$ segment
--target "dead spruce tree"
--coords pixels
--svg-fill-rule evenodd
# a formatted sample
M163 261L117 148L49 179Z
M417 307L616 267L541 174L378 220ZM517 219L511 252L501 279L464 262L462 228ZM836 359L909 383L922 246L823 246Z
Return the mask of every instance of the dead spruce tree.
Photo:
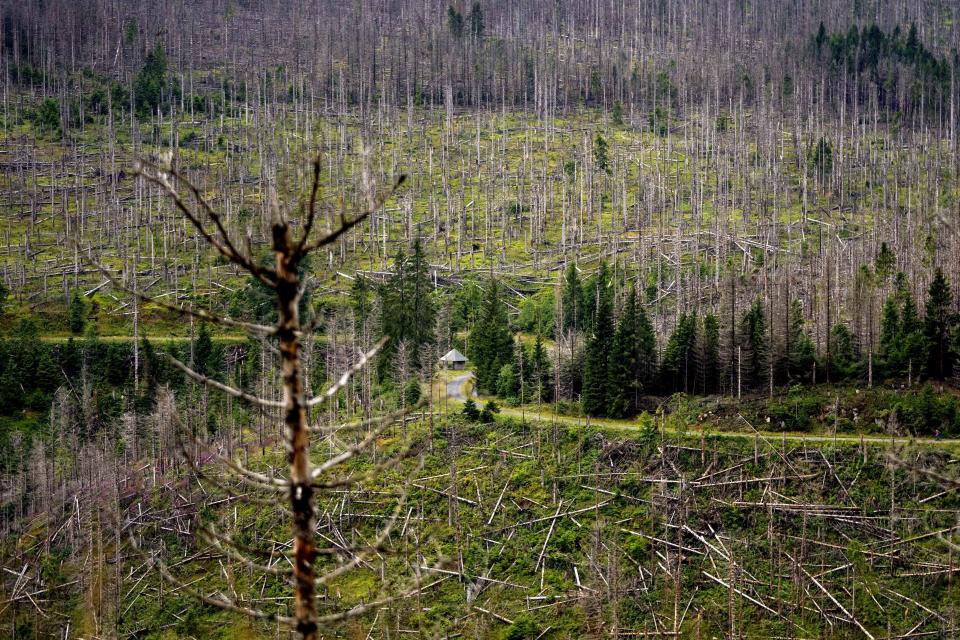
M288 573L294 588L294 616L289 618L240 604L221 594L210 598L178 580L161 558L151 555L151 563L181 591L211 605L263 619L278 620L291 626L306 640L317 638L322 626L361 614L396 598L371 602L322 616L317 613L315 587L361 564L363 555L356 552L351 560L340 560L330 573L317 576L316 561L322 555L337 556L338 550L318 548L315 542L315 491L319 488L348 487L398 462L396 457L377 463L375 471L361 475L339 475L333 470L376 445L376 437L399 418L402 412L368 419L353 425L359 435L355 443L330 454L324 461L314 466L309 455L311 434L330 435L337 427L311 424L310 412L333 400L355 374L362 370L383 344L383 340L366 353L362 353L343 375L321 394L310 398L305 388L303 341L314 331L313 323L304 324L298 307L305 289L301 268L310 253L334 243L377 210L404 181L402 174L394 186L378 194L367 194L367 208L355 213L340 212L325 232L315 234L322 165L319 158L312 162L312 180L308 197L298 202L300 230L295 230L274 190L268 190L268 205L271 216L271 246L274 257L273 266L266 266L255 260L249 236L243 248L238 247L221 218L199 188L168 162L140 160L136 168L137 174L160 189L208 246L270 290L278 314L275 324L264 325L218 316L209 312L166 302L132 290L139 300L194 319L243 330L267 343L275 341L274 353L279 357L283 395L281 401L255 395L211 378L169 355L170 361L193 380L266 411L281 413L290 472L286 478L260 473L239 464L231 456L205 451L203 462L184 445L185 456L195 474L206 474L202 467L212 459L219 462L248 489L270 492L275 503L287 494L293 539L290 569L263 565L248 557L251 551L210 527L201 526L200 534L227 556L274 575ZM399 505L374 542L365 547L374 552L383 544L399 512ZM119 288L128 289L103 266L96 265Z

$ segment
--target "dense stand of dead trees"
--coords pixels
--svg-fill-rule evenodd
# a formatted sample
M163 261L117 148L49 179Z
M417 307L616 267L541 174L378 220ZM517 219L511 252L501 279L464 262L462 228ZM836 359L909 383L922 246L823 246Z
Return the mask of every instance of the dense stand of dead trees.
M411 195L391 200L351 235L323 248L310 268L326 273L387 272L396 247L418 235L430 243L436 279L448 282L479 273L522 274L550 281L572 259L590 268L598 257L622 262L630 280L645 288L652 283L656 328L665 335L682 311L740 310L760 295L772 327L782 327L792 299L799 299L821 354L828 349L831 323L852 323L865 350L873 351L881 303L892 281L857 284L860 265L871 265L883 241L892 249L918 300L935 264L958 283L956 209L956 86L936 110L903 123L877 100L858 99L847 78L793 67L775 55L789 24L803 43L816 28L779 7L741 27L733 10L702 11L681 5L661 16L656 8L568 7L545 26L532 18L533 7L486 8L488 38L557 35L543 44L558 53L597 50L600 88L611 93L585 114L556 91L591 84L571 68L550 70L547 58L533 54L535 101L517 103L514 87L504 87L499 99L452 104L406 99L384 74L377 101L372 78L344 78L331 84L316 79L315 57L270 73L251 74L232 66L230 91L202 74L219 62L193 55L210 36L229 42L230 60L276 53L274 30L298 12L278 16L271 5L235 10L215 35L173 29L184 16L98 5L104 30L68 44L59 37L35 43L51 15L72 16L74 8L51 2L46 8L9 8L12 36L2 61L8 74L30 61L47 60L50 84L4 86L4 110L10 122L23 121L43 96L60 95L61 109L87 85L67 85L64 72L91 64L130 83L150 38L123 25L166 24L171 65L168 89L179 93L148 119L123 104L103 104L90 122L66 126L59 141L31 134L13 136L0 158L10 176L4 191L3 282L32 306L68 298L72 289L117 299L106 311L126 319L132 310L71 247L73 242L124 264L124 280L163 300L205 295L221 313L243 270L203 248L202 238L160 197L122 170L142 151L168 149L180 170L206 192L223 194L223 227L262 248L271 243L270 213L257 192L272 180L305 189L311 176L282 170L317 140L324 150L322 181L336 193L362 193L365 184L404 170L411 176ZM751 92L726 86L726 70L713 80L689 77L705 61L726 68L722 58L679 48L684 41L719 48L711 27L753 43L738 78L751 78ZM929 46L958 27L907 3L890 3L875 16L849 16L851 20L876 20L887 28L914 19ZM368 30L379 19L401 31L408 17L370 8L354 24L318 25L308 41L330 28ZM635 80L617 82L606 64L620 51L640 69ZM651 121L666 92L673 117L663 135L651 135ZM105 132L106 152L94 153L80 143L80 134L94 126ZM823 139L831 145L830 165L812 166L811 153ZM657 84L663 54L674 51L681 62ZM451 47L442 15L434 15L437 46ZM428 56L410 56L410 66L440 64L434 73L443 78L449 69ZM605 170L596 159L597 133L610 144ZM836 7L826 21L829 31L840 31L846 11ZM241 28L241 18L264 18L261 34ZM388 46L377 59L378 70L399 63ZM223 99L216 113L194 108L212 95ZM441 80L397 80L406 92ZM357 149L356 135L378 141L370 149ZM615 124L611 105L623 102L622 124ZM129 132L131 149L113 142L119 132ZM731 272L744 279L727 300ZM760 72L759 61L781 64L777 72ZM783 92L781 71L790 72L791 91ZM616 16L623 32L613 33L607 21ZM307 48L324 58L334 50Z
M389 192L370 195L370 207L354 215L345 211L318 220L320 181L320 159L315 160L308 195L296 204L299 228L294 230L286 207L272 190L267 196L272 217L271 246L275 259L273 266L257 262L248 237L246 245L239 243L201 191L165 160L156 162L141 160L135 172L172 201L176 209L211 249L269 289L276 305L277 319L271 326L244 322L165 302L158 304L182 315L243 330L256 337L277 342L282 399L262 397L208 377L171 356L173 364L194 380L282 419L290 472L285 477L269 476L245 468L229 456L215 455L249 491L259 490L275 501L286 493L293 535L289 569L266 567L289 576L294 587L293 616L283 616L242 605L227 597L211 597L192 590L171 573L168 562L153 554L148 560L169 582L206 603L257 618L275 619L290 625L304 638L317 638L322 625L366 612L368 605L317 617L315 587L361 563L361 554L320 576L315 568L324 551L315 544L314 490L347 486L359 480L354 476L336 477L336 468L370 447L396 417L392 414L363 421L358 427L358 441L350 446L332 447L329 458L316 465L310 459L310 441L319 437L338 438L347 433L336 425L324 426L312 418L317 408L335 399L354 374L362 370L383 343L378 343L352 363L342 376L321 394L311 397L307 391L302 354L303 340L309 340L314 327L301 321L299 308L304 289L302 263L309 254L334 242L381 207ZM199 473L211 454L190 445L181 447L195 473ZM134 304L156 302L151 295L125 288L106 267L95 261L96 268L117 286L134 295ZM215 537L216 546L254 566L260 566L227 538ZM376 466L382 470L396 462L389 459ZM390 535L391 520L378 540ZM130 544L140 547L135 534L130 534ZM327 225L328 231L314 231L319 225ZM394 189L404 181L402 175Z
M751 15L729 3L504 3L485 7L486 40L454 41L445 22L446 3L357 3L345 8L319 2L285 11L271 1L229 8L213 3L182 13L174 4L90 2L3 3L2 71L9 80L29 65L42 72L36 83L3 83L2 278L15 295L37 307L79 290L115 301L107 313L135 317L143 302L280 340L276 351L264 350L260 391L240 391L195 374L200 381L256 406L260 446L270 442L278 411L287 424L292 466L287 479L235 469L229 488L241 496L247 481L287 491L299 522L290 546L299 597L292 620L309 637L317 621L310 591L310 470L305 465L308 357L300 353L312 338L296 312L302 256L316 249L315 272L387 272L396 246L419 235L432 243L435 275L449 282L480 273L517 274L550 284L570 259L589 267L600 257L627 265L630 286L654 284L655 325L663 336L683 310L721 310L735 316L761 294L773 333L799 298L821 352L829 347L829 326L840 317L856 325L861 339L871 341L890 280L859 287L857 273L886 241L917 295L936 264L958 284L956 87L933 108L898 124L877 100L858 101L855 78L834 79L794 62L785 42L803 45L821 12L831 32L874 19L886 28L916 21L926 42L956 42L959 21L952 3L889 1L865 17L838 1L777 6ZM781 497L788 479L815 472L849 490L829 461L808 450L773 444L767 478L744 477L736 462L719 473L702 447L700 467L666 443L646 473L663 487L654 500L664 515L663 532L644 532L658 559L637 569L639 585L612 569L617 544L597 534L588 567L573 566L577 589L563 596L604 610L603 597L648 594L646 580L669 578L674 601L666 615L647 597L650 629L618 629L623 637L675 633L687 614L682 569L695 555L705 579L727 589L727 631L741 633L744 602L777 615L793 607L857 629L856 580L835 539L821 534L831 526L864 528L882 545L869 558L881 563L912 542L898 532L895 489L889 511L869 516L852 499L840 509ZM103 550L109 527L80 497L96 491L120 513L133 496L112 488L164 484L174 444L172 399L163 400L144 440L133 416L123 460L106 442L61 445L78 456L66 482L48 449L34 448L15 490L36 486L33 501L16 501L16 520L61 506L42 547L67 535L99 541L90 576L110 570ZM792 598L765 599L724 533L688 523L689 505L709 482L728 482L715 498L728 507L802 520L801 544L788 555L771 516L770 554L779 570L769 581L791 577ZM609 505L599 482L595 504L567 505L554 486L549 505L512 494L507 479L495 496L473 491L452 463L448 477L415 481L449 503L448 521L458 525L457 510L492 508L482 519L508 537L519 527L543 527L536 566L542 570L556 521ZM178 91L168 106L142 121L127 105L103 105L90 123L73 113L86 86L67 79L87 67L129 86L157 33L171 56L169 84ZM318 196L318 178L335 193L370 195L368 184L407 169L415 196L371 201L369 215L324 221L323 241L310 237L314 209L284 219L275 201L258 195L277 183ZM280 320L276 328L224 317L222 293L250 276L279 294ZM171 513L145 513L134 499L130 523L191 533L201 489L192 482ZM14 130L46 96L56 99L64 129L58 137ZM369 332L326 350L327 371L350 371L376 344ZM6 600L44 611L38 571L15 568ZM91 594L102 584L129 584L132 592L90 595L97 601L143 597L142 566L121 581L86 579ZM470 572L461 559L455 575L480 596L488 588L514 588L486 571ZM81 380L74 403L60 397L50 418L72 424L69 412L93 407ZM348 383L367 421L374 421L369 372ZM283 170L319 139L324 159L304 173ZM829 139L834 158L828 172L810 171L810 148ZM145 161L140 180L126 170L134 156L169 148L173 163ZM211 534L211 549L255 566L263 565ZM185 446L202 478L211 452L189 441ZM657 105L671 111L665 135L648 135ZM264 614L264 606L198 594L223 606ZM609 173L597 164L596 133L610 142ZM526 596L527 609L557 605L540 587ZM115 267L108 278L82 258L88 250ZM499 450L506 459L542 458L543 449ZM952 556L912 570L955 573ZM94 151L82 140L88 128L102 133L105 147ZM488 621L510 621L518 614L480 606ZM358 134L379 141L366 158L353 142ZM742 486L763 484L763 500L743 500ZM275 264L263 267L253 253L262 246L274 251ZM867 594L878 603L906 603L901 593ZM209 298L209 315L183 303L198 297ZM205 208L202 198L216 191L222 214ZM359 509L340 510L344 523L362 519ZM624 125L613 123L614 103L622 102ZM284 366L283 380L270 378L272 364ZM286 397L269 396L275 382L288 390ZM324 441L334 457L341 452L332 436ZM331 536L347 529L325 523ZM231 84L212 79L222 69Z
M680 442L656 433L642 441L619 440L554 425L501 428L494 440L451 423L444 431L443 461L431 473L410 476L411 495L405 505L371 473L324 492L316 531L321 541L317 552L343 554L366 572L387 572L382 540L371 540L362 533L389 526L421 583L400 601L371 598L358 627L370 637L432 636L415 612L432 607L422 591L458 583L466 606L452 623L465 636L481 636L525 618L577 605L587 632L606 637L705 637L720 632L730 638L752 635L762 620L776 621L790 637L809 637L815 624L835 634L869 638L919 638L958 632L957 611L919 586L950 584L957 572L957 515L948 456L928 450L900 450L893 457L875 443L823 449L822 444L757 436L735 443L707 436ZM80 456L75 479L37 487L35 509L48 511L46 528L23 538L18 558L4 567L2 608L12 607L25 622L56 614L56 591L78 589L101 622L94 634L140 633L135 607L146 598L173 602L196 596L214 606L281 616L290 600L270 595L292 560L293 539L248 538L231 505L254 501L263 517L281 519L290 512L235 466L234 458L182 438L173 396L163 393L152 422L193 452L185 458L192 472L173 476L156 469L163 459L135 464L117 458L116 447L96 445ZM79 581L43 581L38 566L44 546L68 542L91 551ZM153 531L194 541L181 555L144 546L145 556L124 552L127 531ZM442 526L451 562L439 567L420 559ZM29 472L34 481L59 473L40 451ZM257 483L281 478L279 469L261 464ZM110 629L111 612L131 613L122 628ZM197 516L202 510L221 513L219 525ZM161 566L169 580L150 580L152 565ZM125 513L121 531L111 529L116 512ZM169 499L159 502L143 499L149 490ZM539 469L539 480L527 482L531 469ZM326 603L334 594L321 592L318 602Z

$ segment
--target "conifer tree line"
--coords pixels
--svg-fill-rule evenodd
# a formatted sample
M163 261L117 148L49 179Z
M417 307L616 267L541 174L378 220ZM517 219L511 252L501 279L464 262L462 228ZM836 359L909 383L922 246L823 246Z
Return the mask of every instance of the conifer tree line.
M395 254L393 271L376 286L359 273L353 285L353 308L358 327L378 316L379 330L391 339L382 354L378 371L381 381L401 387L432 374L434 361L450 346L460 346L470 359L479 392L521 403L579 400L586 415L621 418L631 416L649 405L646 399L680 393L695 395L729 395L764 394L786 385L834 382L867 383L894 381L945 380L953 376L960 347L960 322L950 282L939 268L935 270L924 299L918 304L885 243L871 265L862 265L855 290L870 290L852 298L844 313L832 319L825 342L818 350L803 308L809 301L791 298L783 309L758 296L740 305L726 301L716 309L680 311L666 331L657 331L660 309L622 264L614 271L606 261L587 277L575 263L569 263L556 284L519 300L496 276L448 288L436 286L420 239ZM869 292L889 292L875 318L868 318L860 305L874 306ZM446 337L442 338L439 319L446 323ZM740 276L730 274L731 290Z
M863 268L890 291L878 319L878 335L871 348L866 325L856 330L850 319L858 310L834 319L829 329L829 341L817 350L800 299L791 299L786 309L779 311L759 297L734 311L732 324L723 312L692 310L678 314L671 329L659 338L650 314L653 307L636 284L623 278L617 283L608 264L601 263L596 273L583 279L577 266L570 263L557 286L553 322L546 324L552 331L540 332L541 323L523 323L524 310L511 322L503 285L490 279L476 303L479 314L469 334L469 355L475 367L479 390L513 401L579 400L584 414L624 418L651 406L649 399L679 393L700 395L723 394L737 396L771 393L782 386L831 382L858 384L884 383L912 385L921 380L944 381L955 374L955 362L960 349L960 316L956 312L951 286L941 270L936 270L920 310L901 272L887 275L886 250L882 250L875 269ZM534 329L526 347L512 331ZM554 340L556 347L548 350L543 340Z
M422 242L416 238L409 248L400 247L392 262L392 271L377 284L358 272L351 291L356 336L368 336L373 326L388 340L379 355L377 371L379 381L388 387L411 389L432 374L436 362L450 347L458 346L466 352L474 366L477 387L482 392L517 401L529 402L550 401L553 397L552 367L543 332L536 332L530 344L526 345L515 336L515 324L509 321L508 294L495 278L480 285L471 282L465 293L446 294L431 281L430 266ZM442 322L446 324L448 335L443 337ZM463 335L457 338L449 334L450 330Z
M568 267L564 280L562 299L566 305L560 331L581 339L583 356L573 355L571 377L577 378L584 413L596 416L622 417L634 414L643 406L643 395L761 393L785 385L831 382L871 383L875 380L906 380L908 385L921 379L942 381L953 376L960 347L960 315L956 313L951 286L941 270L937 269L927 291L922 315L901 273L895 274L879 323L879 338L872 353L865 336L854 331L847 319L837 318L830 328L828 346L818 354L805 322L801 300L791 300L782 330L775 330L768 305L758 297L736 317L736 322L725 326L721 317L712 312L684 311L659 347L644 305L639 303L637 287L628 285L615 312L608 265L602 263L596 276L581 284L575 266Z

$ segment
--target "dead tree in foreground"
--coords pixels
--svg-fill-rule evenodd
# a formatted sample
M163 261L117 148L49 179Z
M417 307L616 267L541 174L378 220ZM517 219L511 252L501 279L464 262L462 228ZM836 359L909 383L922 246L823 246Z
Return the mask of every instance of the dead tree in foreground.
M252 471L226 456L216 456L244 485L278 494L287 493L292 520L293 545L289 573L295 592L293 618L243 606L224 597L207 597L179 582L160 559L151 559L165 579L177 583L180 590L212 605L258 618L277 619L295 628L303 639L316 639L321 625L361 614L387 601L372 602L320 617L315 602L315 586L360 564L362 555L340 563L328 576L318 576L314 566L318 557L331 552L315 547L314 491L319 487L342 487L358 481L359 477L334 477L330 471L376 444L376 437L398 417L394 414L362 422L358 428L368 430L358 441L313 467L309 455L311 434L331 434L334 428L309 424L310 411L332 399L347 385L352 375L363 369L382 344L361 355L342 377L319 396L307 397L300 347L313 328L302 324L298 309L304 287L300 269L309 253L331 244L371 215L405 181L402 175L390 190L369 199L369 208L352 215L342 212L334 228L314 237L321 167L319 158L312 163L312 182L307 202L299 202L302 230L295 232L274 192L269 192L269 207L272 214L272 248L275 258L274 266L263 266L254 259L250 239L239 249L220 217L196 185L167 163L142 160L136 165L138 174L161 189L207 244L228 261L240 267L272 292L278 313L276 323L270 326L240 321L164 302L138 293L138 298L176 313L244 330L256 337L276 339L281 365L283 400L265 399L209 378L171 357L171 361L192 379L261 408L282 413L289 466L289 478L281 479ZM206 533L218 547L233 545L230 538L208 529ZM389 519L371 549L384 541L395 518ZM247 561L241 548L234 546L227 553ZM289 571L279 567L265 567L273 573ZM196 472L197 461L188 459ZM249 560L250 566L263 566ZM392 463L382 461L379 468Z

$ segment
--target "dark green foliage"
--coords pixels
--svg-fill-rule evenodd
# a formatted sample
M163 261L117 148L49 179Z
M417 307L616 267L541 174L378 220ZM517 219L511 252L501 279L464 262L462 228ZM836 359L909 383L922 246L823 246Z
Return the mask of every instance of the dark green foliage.
M618 100L614 102L612 113L612 124L616 126L621 126L623 123L623 107L621 102Z
M882 242L875 260L875 272L879 281L882 283L892 274L896 264L896 260L895 256L888 246L886 242Z
M899 26L891 32L885 32L874 23L860 31L855 25L846 30L828 34L822 24L811 42L813 56L826 63L826 70L837 78L846 73L860 77L863 85L856 90L858 99L866 100L873 94L879 100L881 108L897 111L901 109L912 112L924 107L932 111L936 108L936 97L942 97L950 91L951 69L949 60L932 52L920 41L916 25L912 23L905 39ZM901 78L906 78L906 94L900 90Z
M122 110L130 105L130 93L127 87L117 82L111 84L110 90L112 103L114 109Z
M770 419L767 428L773 431L808 431L814 421L823 409L824 399L817 395L803 391L803 387L794 387L783 401L772 402L767 406L765 412Z
M12 82L30 87L42 85L46 75L44 71L29 64L19 64L21 65L10 64L10 75Z
M229 305L229 315L234 318L244 319L263 324L272 324L276 322L277 316L277 310L271 290L258 279L251 276L247 280L246 285L234 293L231 297ZM304 291L298 305L299 314L302 320L308 321L312 296L309 288ZM312 263L312 256L308 255L299 263L300 273L309 273ZM272 253L264 252L259 257L259 263L266 266L274 259Z
M462 38L464 30L464 17L452 4L448 6L447 19L448 28L452 36L457 39Z
M482 423L492 423L495 419L495 415L500 412L498 405L492 400L486 403L479 415L479 421Z
M923 332L929 348L926 366L926 373L929 377L940 380L952 375L955 354L952 347L952 333L957 319L952 310L952 294L950 285L944 276L941 269L937 268L929 288L925 311Z
M372 299L373 289L369 284L366 278L358 273L351 288L351 303L354 313L354 329L358 335L362 335L364 328L372 313Z
M632 415L636 407L639 381L639 343L637 337L637 300L636 291L632 289L620 317L614 337L609 362L610 396L607 414L611 417L620 418Z
M477 38L482 38L485 31L484 17L482 8L479 2L474 2L469 15L470 31L471 35Z
M583 373L583 382L582 399L583 409L588 415L599 416L606 415L610 399L609 359L611 351L614 331L612 313L612 299L608 290L609 282L609 274L606 264L602 263L598 274L593 283L593 290L596 310L592 324L592 332L587 341L586 358Z
M639 390L651 393L655 384L658 371L656 336L654 329L644 308L638 304L636 329L638 346L638 376Z
M600 171L606 173L610 173L609 160L609 149L607 141L598 133L595 139L593 152L594 156L594 163L596 168Z
M416 378L412 378L407 383L403 390L404 398L404 404L408 407L414 406L421 400L422 392L420 381Z
M479 420L480 416L480 412L475 402L472 398L467 398L462 409L462 413L467 420L471 422L475 422Z
M590 100L595 103L601 99L603 91L603 88L600 73L596 70L592 70L590 77Z
M465 280L462 285L455 290L451 306L452 310L451 324L454 330L470 330L480 317L483 309L484 289L480 284L473 280Z
M583 330L584 317L583 300L584 295L578 271L574 263L568 263L564 280L561 301L561 319L560 328L563 333L574 331Z
M661 382L662 388L666 393L685 392L691 392L698 368L696 358L696 332L697 319L695 315L689 314L682 314L669 338L665 348L661 365Z
M519 383L518 379L514 372L514 368L512 364L504 364L499 370L496 381L496 394L500 397L506 399L516 399L518 395Z
M885 301L881 316L878 354L879 358L879 365L882 371L889 375L899 373L900 330L901 332L900 316L895 297L891 296Z
M786 372L789 380L804 381L810 379L812 375L812 368L815 361L815 348L813 342L804 330L803 308L799 300L794 300L791 305L787 336L786 355Z
M87 304L78 291L74 291L71 297L68 310L68 324L71 332L75 335L81 335L84 331L86 327L88 310Z
M670 114L669 109L660 106L656 106L649 114L648 119L651 130L661 137L666 137L669 133Z
M762 387L769 375L768 366L769 349L765 315L762 302L758 299L751 306L741 320L739 335L741 383L745 389L756 389Z
M553 287L545 288L533 295L528 296L521 301L519 306L520 310L517 320L518 327L524 332L554 336L554 310L555 302Z
M946 394L939 394L928 384L918 393L904 394L898 397L893 406L893 412L901 426L905 427L910 433L917 435L933 435L939 431L942 435L952 437L960 433L960 413L958 413L956 397Z
M540 632L539 628L535 622L529 618L525 617L520 617L509 626L505 636L505 640L530 640L536 638Z
M167 68L167 58L162 44L158 42L152 51L147 54L144 64L135 77L133 86L137 111L142 116L148 116L163 103L167 86L166 72Z
M477 384L480 390L488 393L496 391L498 378L504 365L511 364L513 356L513 340L507 319L506 308L501 297L500 283L492 279L487 288L481 317L470 333L469 344L469 355L475 366Z
M810 149L809 156L809 164L810 172L818 177L822 183L830 180L833 164L833 153L832 146L828 140L820 138L816 144Z
M37 411L44 411L48 408L51 394L63 380L60 370L52 357L51 350L41 342L38 326L32 320L26 319L20 322L11 338L0 343L0 358L2 358L2 371L0 371L0 414L9 415L24 407Z
M927 339L923 333L916 306L902 273L897 273L897 289L885 302L881 315L879 345L879 364L884 374L889 377L908 376L917 377L926 361L928 352Z
M831 346L832 370L838 379L847 380L859 378L862 374L862 363L860 359L859 345L858 340L846 324L838 323L832 328L830 336Z
M435 322L436 314L429 274L429 265L419 236L413 243L412 252L409 259L402 249L398 251L394 263L395 274L380 288L381 308L381 334L389 339L382 351L378 364L378 373L381 379L387 379L393 357L399 344L407 342L415 354L420 353L423 347L435 341ZM415 358L414 366L419 368L421 362Z
M793 76L788 73L785 73L782 79L782 86L781 93L784 98L789 98L793 96L795 91L795 85L794 81Z
M198 373L202 375L211 375L213 362L213 345L211 336L208 328L205 322L201 322L196 338L193 344L193 357L192 368Z
M552 367L545 347L543 343L542 336L538 333L534 344L529 354L529 371L524 382L528 386L528 390L524 393L525 400L532 402L549 402L553 396L553 380L551 372Z
M915 302L908 290L903 296L904 300L900 318L900 350L899 359L901 375L909 374L916 378L926 360L929 351L927 339L923 332Z
M698 383L695 390L705 394L713 394L718 392L720 380L720 330L719 319L714 314L707 314L703 320L700 334L696 342L698 353Z
M60 106L58 102L55 98L45 98L37 108L33 119L38 128L44 133L59 134L61 130L61 121Z

